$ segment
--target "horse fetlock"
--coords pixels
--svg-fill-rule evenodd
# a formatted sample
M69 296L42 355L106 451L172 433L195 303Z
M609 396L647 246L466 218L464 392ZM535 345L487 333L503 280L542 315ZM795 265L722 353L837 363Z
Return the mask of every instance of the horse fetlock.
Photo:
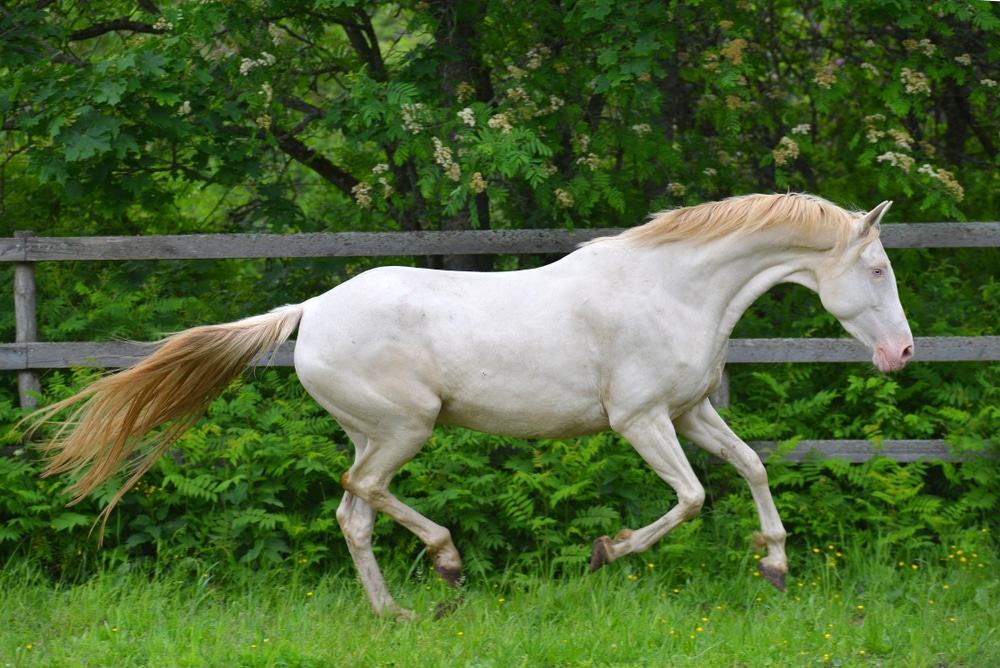
M385 608L381 613L376 612L377 616L399 622L406 622L415 621L417 617L416 613L412 610L404 608L394 603L392 605Z
M784 559L784 547L786 539L786 533L783 531L766 534L759 532L753 532L752 539L752 548L758 552L762 552L766 549L772 556Z

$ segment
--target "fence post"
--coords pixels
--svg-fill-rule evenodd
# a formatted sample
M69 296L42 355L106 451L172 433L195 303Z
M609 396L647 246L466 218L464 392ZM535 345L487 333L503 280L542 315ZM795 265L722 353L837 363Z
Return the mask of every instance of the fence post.
M33 343L37 341L36 292L35 283L35 267L33 262L15 262L14 279L14 289L16 330L15 343ZM38 373L29 369L18 372L18 387L20 406L29 410L37 408L37 400L33 393L41 393L40 379ZM14 237L20 239L26 245L29 238L35 236L33 231L14 231Z

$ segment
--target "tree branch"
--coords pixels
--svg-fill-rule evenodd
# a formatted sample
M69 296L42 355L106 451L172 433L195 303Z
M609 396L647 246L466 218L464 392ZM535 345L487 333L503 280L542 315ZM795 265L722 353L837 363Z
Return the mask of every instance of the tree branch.
M387 77L387 72L384 60L382 56L377 38L369 16L364 10L358 9L356 13L358 24L345 21L340 22L353 48L360 58L367 66L372 77L379 81L384 81Z
M69 36L70 41L80 41L95 38L110 32L119 31L126 31L153 34L161 34L167 31L155 27L150 24L131 20L125 17L123 17L73 32Z
M296 161L310 168L325 180L341 190L349 196L353 196L352 190L360 181L331 161L306 145L300 140L289 134L274 132L274 136L279 148Z

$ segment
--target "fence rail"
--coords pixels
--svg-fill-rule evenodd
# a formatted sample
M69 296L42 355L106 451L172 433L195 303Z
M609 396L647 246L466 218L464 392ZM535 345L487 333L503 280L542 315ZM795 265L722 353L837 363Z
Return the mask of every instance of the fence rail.
M25 231L16 232L13 238L0 239L0 261L16 264L14 286L17 327L15 343L0 344L0 370L17 370L22 407L33 405L32 393L41 389L36 370L81 365L116 367L134 363L143 358L150 347L128 342L37 342L34 271L37 262L64 261L181 260L251 258L349 257L486 254L558 254L570 252L580 244L597 237L617 234L621 229L512 230L283 234L232 234L111 237L40 237ZM730 342L727 363L834 362L865 362L871 355L854 339L775 339L735 339ZM885 248L1000 248L1000 222L978 223L903 223L882 225L881 239ZM950 450L942 440L906 440L881 442L843 441L803 441L787 458L798 461L814 452L860 462L878 452L903 462L923 458L954 460ZM1000 361L1000 336L974 337L928 337L915 339L915 362ZM290 342L260 363L277 366L291 366L294 342ZM756 442L751 444L763 457L774 448L774 443Z
M402 232L364 232L285 234L224 234L103 237L40 237L27 233L20 237L0 239L0 262L131 260L171 260L257 258L394 256L484 254L537 254L570 252L579 244L600 236L618 234L621 228L564 230L485 230ZM882 225L881 239L885 248L915 248L1000 247L1000 222L981 223L903 223Z

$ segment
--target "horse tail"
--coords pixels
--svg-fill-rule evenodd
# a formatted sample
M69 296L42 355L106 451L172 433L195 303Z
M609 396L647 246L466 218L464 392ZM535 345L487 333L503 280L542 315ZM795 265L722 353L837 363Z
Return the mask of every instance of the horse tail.
M131 476L115 495L99 516L102 534L111 510L122 497L172 444L202 416L214 398L243 373L248 366L285 341L297 328L303 313L302 305L288 305L264 314L225 324L196 327L170 336L158 343L155 351L137 364L97 380L75 395L32 413L23 420L30 423L29 435L46 422L57 424L58 428L53 438L39 447L49 456L42 476L66 473L80 476L65 490L73 497L71 503L80 501L130 463ZM69 408L75 408L65 420L52 420L56 415Z

